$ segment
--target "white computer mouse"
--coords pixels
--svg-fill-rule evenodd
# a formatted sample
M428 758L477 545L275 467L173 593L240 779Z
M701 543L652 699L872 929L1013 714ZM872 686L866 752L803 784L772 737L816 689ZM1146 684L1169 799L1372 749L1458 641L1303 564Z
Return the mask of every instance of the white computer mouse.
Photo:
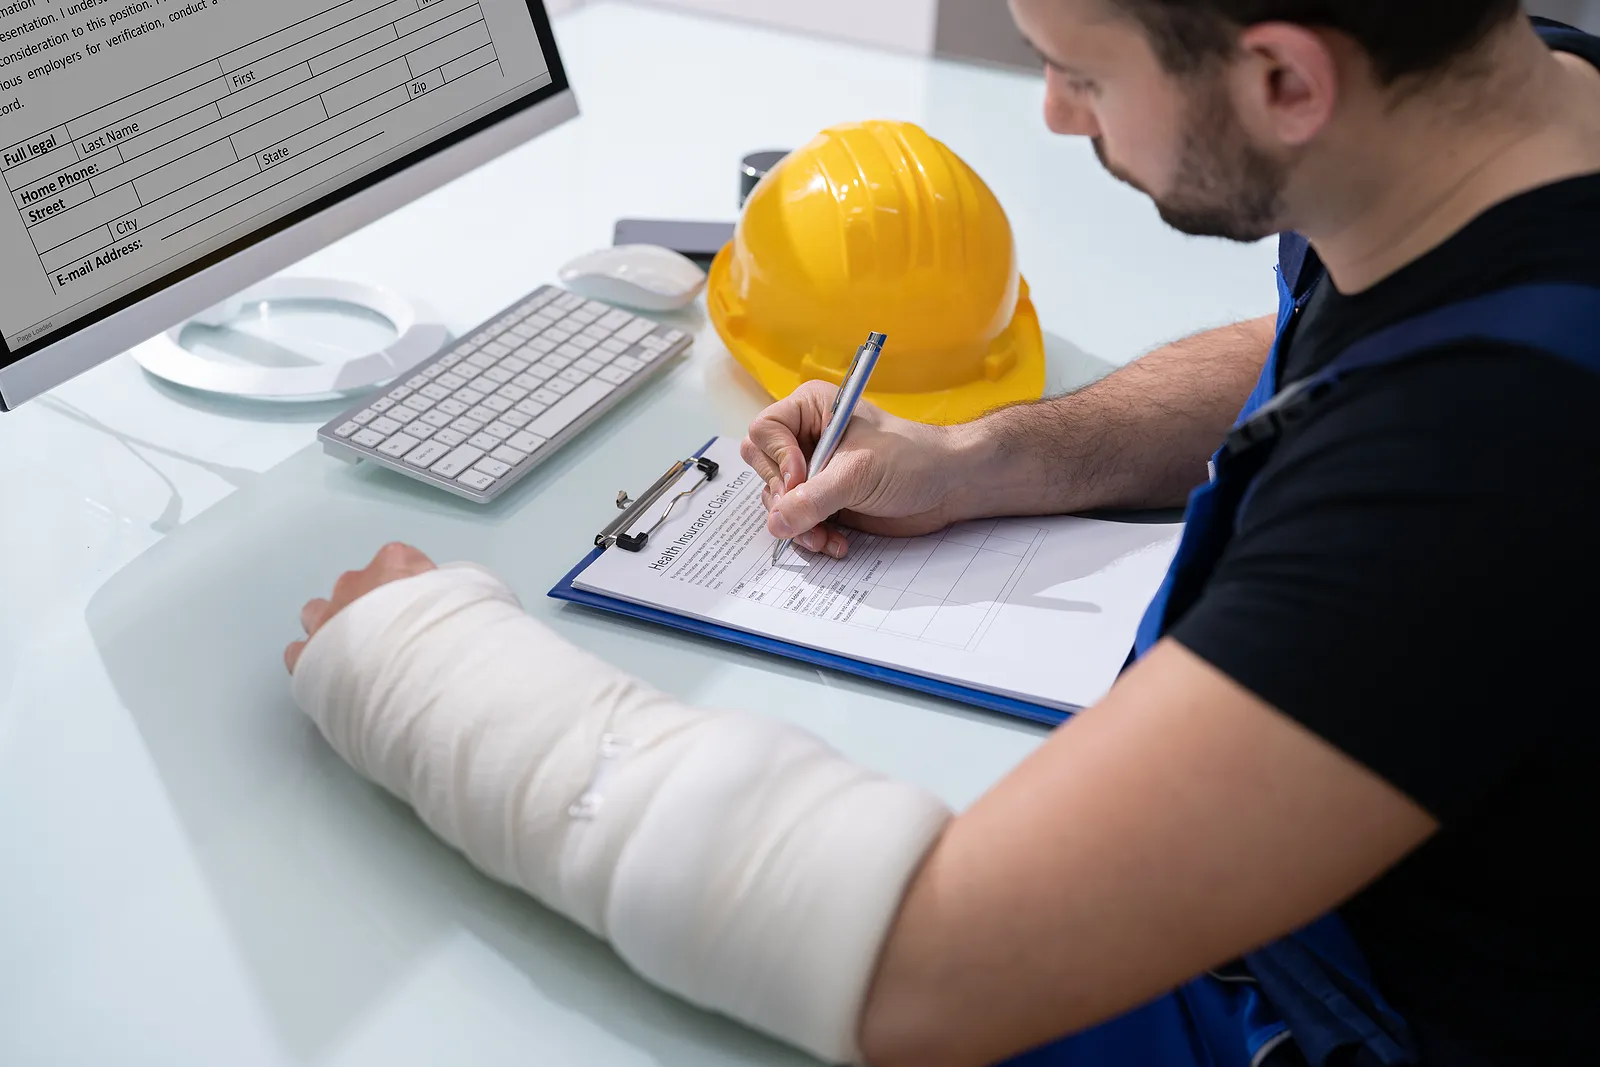
M708 276L695 263L675 251L655 245L634 244L610 247L583 255L569 262L558 272L561 285L579 295L644 311L665 312L685 307L694 300L705 286Z

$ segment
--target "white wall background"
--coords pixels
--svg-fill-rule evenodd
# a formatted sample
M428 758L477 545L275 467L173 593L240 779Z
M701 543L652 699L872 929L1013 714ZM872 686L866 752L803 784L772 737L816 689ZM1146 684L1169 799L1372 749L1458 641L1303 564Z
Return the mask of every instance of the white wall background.
M782 28L840 38L901 51L928 53L934 50L940 0L634 0L638 2L689 9L722 16L746 19ZM1560 19L1600 34L1600 0L1528 0L1526 7L1533 13ZM1015 60L1016 50L1011 42L996 43L996 35L970 32L973 40L940 41L941 49L964 57L1006 62ZM553 15L581 6L587 0L545 0ZM1003 0L990 0L996 20L1010 21Z

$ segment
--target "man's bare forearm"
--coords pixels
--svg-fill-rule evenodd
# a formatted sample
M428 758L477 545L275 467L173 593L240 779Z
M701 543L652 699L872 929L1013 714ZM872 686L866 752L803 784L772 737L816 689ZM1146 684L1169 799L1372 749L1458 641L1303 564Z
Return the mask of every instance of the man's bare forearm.
M1170 507L1182 504L1190 490L1206 478L1206 463L1236 418L1266 362L1274 336L1274 319L1266 317L1205 332L1156 350L1085 389L1063 397L1006 408L956 430L969 460L960 511L971 516L1068 513L1104 508Z

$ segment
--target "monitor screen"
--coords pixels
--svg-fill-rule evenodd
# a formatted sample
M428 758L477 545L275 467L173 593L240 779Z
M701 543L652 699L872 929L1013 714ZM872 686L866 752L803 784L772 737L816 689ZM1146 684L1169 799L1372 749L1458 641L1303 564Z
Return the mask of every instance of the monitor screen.
M0 0L0 175L8 202L0 208L0 368L99 320L566 88L542 3L530 0Z

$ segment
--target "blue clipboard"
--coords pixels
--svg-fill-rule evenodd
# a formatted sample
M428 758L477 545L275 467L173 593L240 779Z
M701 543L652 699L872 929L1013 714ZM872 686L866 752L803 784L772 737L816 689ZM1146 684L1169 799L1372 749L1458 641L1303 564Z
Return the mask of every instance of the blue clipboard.
M552 598L656 624L708 638L977 707L1033 722L1055 727L1069 717L1070 712L863 661L666 611L576 588L573 582L608 549L596 547L547 594ZM713 437L693 455L700 457L717 439Z

